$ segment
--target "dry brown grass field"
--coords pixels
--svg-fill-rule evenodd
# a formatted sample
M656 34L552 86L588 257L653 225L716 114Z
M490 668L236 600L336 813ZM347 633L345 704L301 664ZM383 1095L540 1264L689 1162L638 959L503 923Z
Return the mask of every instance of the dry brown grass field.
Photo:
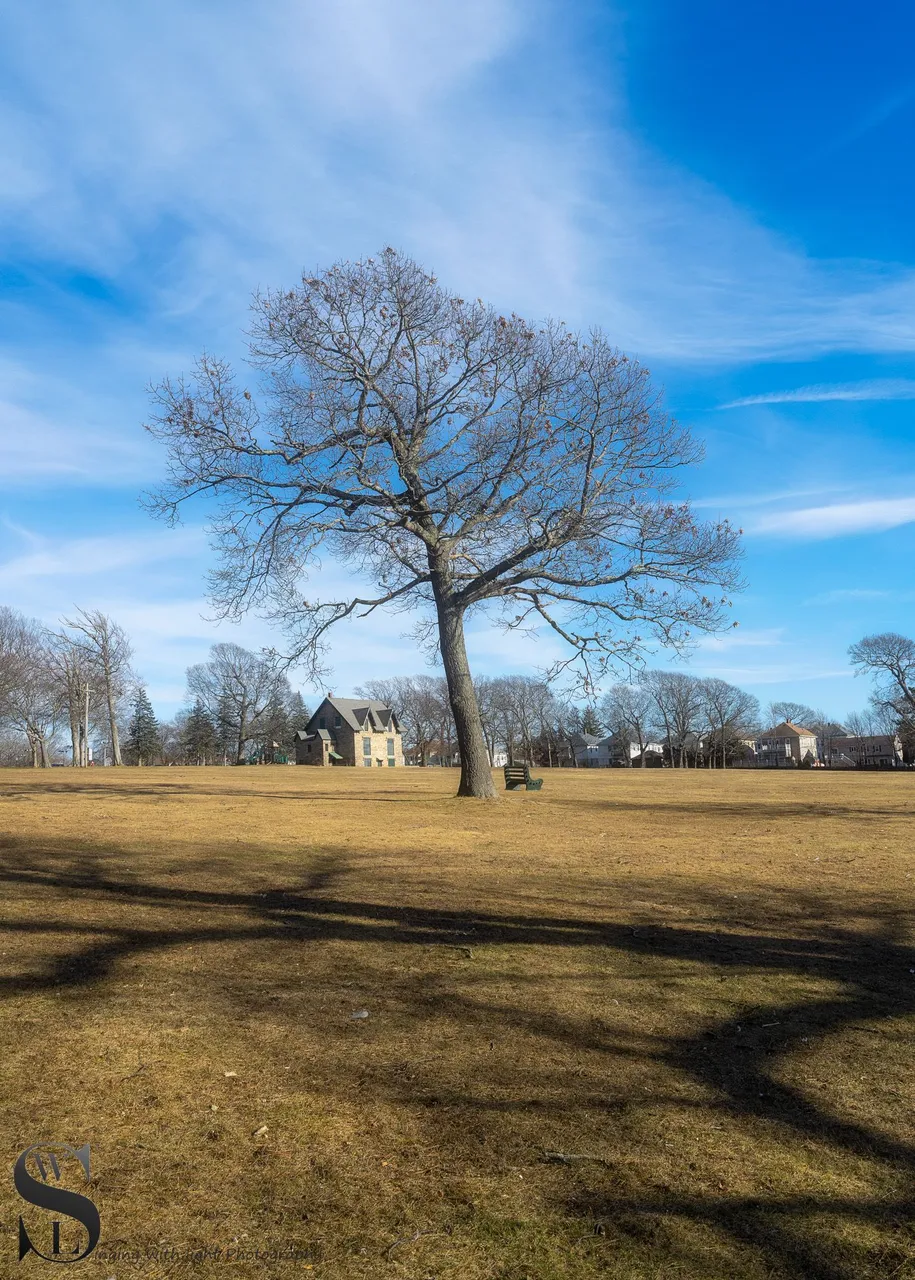
M85 1277L389 1277L393 1280L543 1280L574 1277L851 1280L915 1276L913 1069L915 776L543 770L543 792L503 795L497 804L454 799L454 772L274 768L0 772L3 1175L0 1214L4 1278L52 1270L33 1255L17 1264L16 1222L31 1211L14 1193L10 1174L17 1154L36 1141L89 1142L103 1241L74 1271Z

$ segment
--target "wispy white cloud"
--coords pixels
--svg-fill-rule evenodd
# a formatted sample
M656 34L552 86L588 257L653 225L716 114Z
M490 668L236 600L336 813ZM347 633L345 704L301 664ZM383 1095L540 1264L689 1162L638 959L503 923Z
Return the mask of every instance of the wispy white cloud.
M782 511L759 517L750 530L756 534L814 539L823 539L861 533L886 531L915 521L915 496L867 500Z
M803 601L804 604L809 606L882 601L904 603L915 601L915 591L870 589L864 588L840 588L819 593Z
M898 266L813 259L709 184L670 164L624 127L623 70L606 61L607 87L582 83L567 10L546 1L523 7L517 0L475 0L457 7L411 0L267 0L255 9L236 2L189 7L174 0L101 1L93 6L61 5L51 34L38 6L14 6L6 20L5 46L29 101L0 112L0 128L16 141L16 178L0 195L0 218L13 242L106 275L135 272L138 244L153 257L145 294L163 318L198 317L197 333L237 332L243 298L256 282L281 283L301 265L373 250L388 240L421 255L449 284L536 313L563 311L573 322L602 322L625 348L675 361L714 362L833 350L908 351L915 349L915 273ZM526 74L513 62L523 49Z
M721 405L720 409L731 409L755 405L793 403L811 403L835 401L870 401L915 400L915 379L881 379L841 384L819 384L788 390L770 392L741 398Z
M23 360L0 359L0 380L5 392L0 398L0 488L10 488L42 481L56 484L88 484L107 487L139 482L150 477L160 460L139 426L139 421L124 423L122 413L105 393L80 384L77 377L65 377L54 371L54 355L44 351L40 357L46 368L41 373Z
M735 684L761 685L796 684L842 678L852 678L854 674L849 668L818 668L809 663L797 662L786 662L780 664L738 667L713 667L694 666L694 670L700 675L717 676Z
M32 533L30 549L24 554L12 557L0 563L0 587L7 589L38 579L58 578L65 581L108 575L116 571L135 570L166 561L178 561L205 548L206 541L203 529L184 527L175 530L160 529L133 536L111 536L79 538L68 540L37 539Z
M726 509L731 510L768 505L781 501L814 496L841 491L839 486L818 486L788 489L779 489L753 494L732 494L724 496L695 499L691 500L691 506L697 509Z
M701 637L697 643L697 651L718 652L744 648L769 648L783 645L785 630L782 626L777 628L749 629L735 628L719 636L710 635Z
M909 105L915 98L915 83L907 83L882 99L868 111L850 128L842 133L828 146L820 154L824 156L832 154L849 144L856 141L884 123L899 111Z

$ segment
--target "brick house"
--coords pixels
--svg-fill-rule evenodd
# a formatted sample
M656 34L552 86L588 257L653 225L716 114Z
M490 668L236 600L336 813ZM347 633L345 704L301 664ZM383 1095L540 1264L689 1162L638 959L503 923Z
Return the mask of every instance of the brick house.
M762 733L756 740L755 746L757 762L760 766L785 766L789 767L815 763L817 759L817 736L815 732L807 728L785 721Z
M321 766L340 765L367 767L404 767L402 731L396 713L382 702L368 699L337 698L330 694L325 697L304 729L296 732L295 739L296 764Z

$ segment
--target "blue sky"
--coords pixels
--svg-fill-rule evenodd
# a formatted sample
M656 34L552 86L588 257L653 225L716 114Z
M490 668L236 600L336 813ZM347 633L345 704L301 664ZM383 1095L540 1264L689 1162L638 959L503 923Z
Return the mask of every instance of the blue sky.
M270 637L256 618L232 628L205 622L206 536L198 526L166 530L138 509L137 493L154 479L162 459L142 431L148 382L186 368L201 348L238 358L250 292L294 279L299 271L394 244L426 262L447 285L524 313L602 325L621 347L643 359L666 389L669 407L707 442L707 461L687 482L704 512L729 515L746 530L746 591L734 604L740 628L695 650L689 666L739 682L765 701L789 696L840 716L867 699L846 665L847 644L872 630L915 630L915 222L915 171L909 162L915 125L914 13L909 5L787 0L640 0L639 4L407 0L263 0L256 5L228 0L49 0L0 11L0 600L52 622L77 605L106 608L129 628L157 710L170 715L182 701L185 669L218 637L258 645ZM351 627L337 639L334 689L346 693L361 679L422 668L396 616L371 633ZM469 643L476 670L535 669L545 650L476 626Z

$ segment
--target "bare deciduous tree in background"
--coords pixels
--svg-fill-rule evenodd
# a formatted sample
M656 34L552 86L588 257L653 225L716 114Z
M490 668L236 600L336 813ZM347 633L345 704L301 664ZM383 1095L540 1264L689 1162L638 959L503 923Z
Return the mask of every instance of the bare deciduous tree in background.
M45 628L37 621L26 618L7 608L0 610L0 697L2 718L25 735L28 742L33 766L50 767L52 744L61 714L61 703L51 670L50 638Z
M430 753L430 747L440 739L444 708L441 697L442 678L429 675L396 677L367 682L354 690L356 695L378 700L395 709L403 725L405 740L418 758L417 763L425 767Z
M639 745L640 766L645 767L647 762L645 752L652 724L657 716L652 714L656 711L655 703L649 690L643 686L618 683L613 686L603 700L600 707L601 718L611 733ZM631 756L627 750L627 764L631 766Z
M130 665L132 650L126 631L100 610L78 610L75 619L64 619L64 625L78 634L74 639L89 665L96 670L104 696L108 732L114 765L119 767L122 763L117 717L118 704L127 692L132 680Z
M806 704L788 700L770 702L767 707L767 716L771 727L783 722L789 722L800 727L813 727L813 722L822 717L822 713L818 712Z
M226 741L231 743L237 764L243 763L245 746L256 730L259 720L277 699L288 702L291 693L286 675L270 657L252 652L234 643L219 643L211 647L209 661L189 667L187 673L188 691L192 699L198 699L216 722Z
M377 259L338 265L292 289L265 294L256 301L252 358L264 373L264 413L221 361L203 357L191 383L165 381L156 391L157 414L149 429L167 445L170 481L151 501L154 511L174 519L187 499L208 494L221 504L213 526L222 561L212 580L213 597L230 617L254 605L285 625L296 658L318 671L329 627L381 607L425 608L429 635L436 635L446 675L462 764L459 794L488 797L495 793L464 642L464 622L471 611L495 608L509 629L546 625L569 646L570 656L553 670L579 659L587 682L598 681L613 663L635 660L651 637L681 647L693 629L719 630L735 578L738 533L726 523L698 524L687 504L671 501L676 473L701 455L696 443L664 414L645 368L613 349L598 331L582 339L553 321L540 326L451 295L417 264L388 248ZM320 548L374 582L371 592L333 601L303 601L300 581Z
M702 701L697 677L681 672L650 671L645 674L643 683L650 693L654 702L657 714L656 722L666 738L671 764L687 768L690 739L696 737L702 727Z
M98 691L95 685L98 673L94 663L89 659L83 646L66 633L56 633L49 638L49 666L58 689L60 701L66 713L71 738L71 762L73 767L87 767L89 763L89 738L90 714L95 708L98 698Z
M897 633L882 633L866 637L849 648L849 657L859 673L867 673L875 678L876 684L872 700L875 718L886 727L888 717L895 720L897 727L908 729L915 724L915 641Z
M722 768L726 767L729 747L733 747L734 739L757 732L760 705L754 696L719 678L703 678L699 683L700 698L711 730L712 756L713 761L717 747L717 760Z
M22 617L8 606L0 606L0 719L4 718L9 712L13 695L23 676L25 665L25 658L22 645Z

